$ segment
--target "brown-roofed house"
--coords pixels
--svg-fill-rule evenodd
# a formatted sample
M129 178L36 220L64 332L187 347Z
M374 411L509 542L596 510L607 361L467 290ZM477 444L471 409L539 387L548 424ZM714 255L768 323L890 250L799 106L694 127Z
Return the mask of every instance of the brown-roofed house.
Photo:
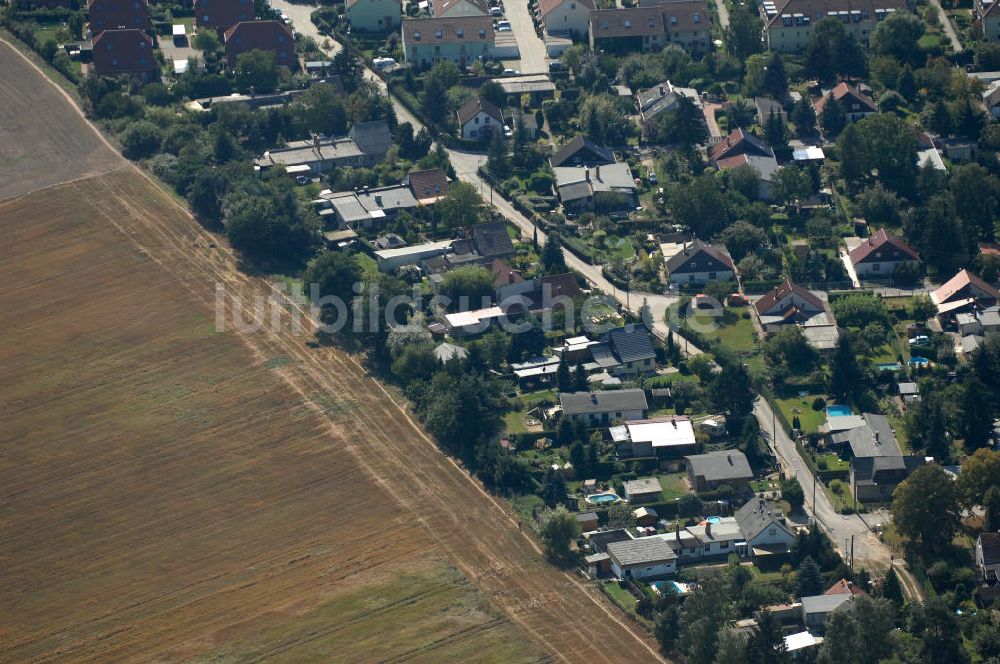
M725 281L732 280L735 276L735 266L724 245L713 246L699 239L695 239L690 243L685 243L680 251L666 261L666 268L671 282L677 284L703 284L714 280Z
M497 288L501 287L524 282L523 274L501 259L495 259L491 264L490 268L494 276L494 283Z
M115 29L120 30L129 29L150 30L151 24L147 0L88 0L87 5L89 18L90 32L95 37L105 30Z
M495 33L490 16L450 16L443 18L403 18L402 23L402 46L407 63L412 67L422 69L441 61L450 61L462 68L480 58L494 59Z
M867 43L877 24L894 11L907 11L907 0L775 0L771 3L760 3L759 10L764 26L764 37L769 50L783 52L795 52L803 49L808 45L814 24L829 16L841 21L846 31L862 44Z
M962 269L951 279L935 291L930 294L930 298L940 309L944 305L966 300L973 300L987 306L997 303L1000 298L1000 293L997 289L966 269Z
M832 99L841 105L849 121L856 121L877 112L877 107L872 99L855 88L845 82L841 82L826 94L819 98L814 104L816 115L820 117L826 104Z
M858 277L871 276L892 275L898 266L905 263L919 263L918 253L900 238L883 228L863 241L848 253Z
M211 28L223 33L236 24L243 21L252 21L255 17L253 0L195 0L195 18L197 26Z
M810 345L820 350L831 350L836 344L838 334L836 323L827 303L810 291L787 280L763 296L754 303L754 308L761 326L766 335L777 332L787 325L799 325L802 329L803 333Z
M291 31L283 22L272 20L263 21L246 21L237 23L225 31L224 40L228 67L236 67L239 56L253 50L273 52L278 65L292 67L296 62L294 38Z
M448 194L449 184L447 174L440 168L412 171L407 177L407 182L415 198L422 204L431 204Z
M864 590L852 582L842 578L826 590L823 594L828 595L846 594L855 595L863 595L867 594Z
M435 18L452 17L477 16L487 16L489 13L489 3L485 0L432 0L431 5L432 13Z
M614 164L616 160L613 152L607 148L599 145L588 138L581 136L577 136L550 156L550 164L553 168L563 166L592 166Z
M700 51L708 48L710 26L711 22L707 3L701 0L672 0L655 6L596 10L590 13L590 42L592 50L601 50L617 53L658 51L671 43L690 50Z
M125 30L104 30L93 40L93 62L95 71L101 75L112 76L122 74L134 75L144 81L154 79L159 67L153 55L153 39L139 29L127 29Z
M539 0L537 6L536 13L546 32L553 35L564 35L582 37L588 30L590 13L596 9L595 3L591 0Z
M741 128L736 128L720 142L712 147L709 157L712 162L744 154L768 157L775 157L772 149L764 140Z
M504 120L501 110L494 104L477 96L464 104L458 109L457 115L461 138L472 140L487 140L491 135L493 131L504 131Z

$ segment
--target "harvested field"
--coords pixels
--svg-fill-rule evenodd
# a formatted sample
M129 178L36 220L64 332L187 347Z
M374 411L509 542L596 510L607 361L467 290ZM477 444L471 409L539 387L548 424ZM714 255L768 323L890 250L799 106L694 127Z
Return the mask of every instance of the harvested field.
M39 73L24 61L10 45L0 42L0 97L3 101L0 126L0 200L35 189L104 172L121 164L121 158L105 146L100 137L90 129L73 106L67 103L61 92L53 85L40 85Z
M385 390L340 350L310 347L311 330L267 329L248 334L214 331L216 288L228 295L222 314L231 324L233 300L261 292L267 285L236 271L233 256L166 195L131 166L0 203L0 408L0 533L0 661L263 660L435 661L556 659L601 662L656 659L652 644L591 588L549 566L504 510L437 449ZM48 86L36 72L37 80L19 74L25 86ZM10 111L0 105L0 127Z

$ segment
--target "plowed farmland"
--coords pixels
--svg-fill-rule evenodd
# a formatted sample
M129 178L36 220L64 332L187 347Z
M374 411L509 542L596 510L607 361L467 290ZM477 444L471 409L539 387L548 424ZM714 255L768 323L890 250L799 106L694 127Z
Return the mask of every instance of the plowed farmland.
M286 325L243 334L216 331L217 316L231 322L233 301L266 291L268 284L236 271L234 257L153 183L95 143L93 152L74 156L114 168L0 203L0 553L0 661L403 661L651 660L653 646L588 587L549 566L499 505L438 450L406 412L354 359L332 348L311 348L308 320L300 332ZM71 109L66 98L5 46L0 46L4 75L47 96L34 118L40 125ZM19 179L10 191L30 191L38 183ZM0 127L11 110L0 104ZM56 150L39 159L67 159ZM218 291L228 304L216 309ZM80 120L76 131L93 131Z

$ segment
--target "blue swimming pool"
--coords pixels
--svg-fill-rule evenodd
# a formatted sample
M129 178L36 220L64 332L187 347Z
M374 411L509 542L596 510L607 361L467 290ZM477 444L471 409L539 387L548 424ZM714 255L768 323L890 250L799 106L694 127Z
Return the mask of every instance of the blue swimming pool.
M926 366L930 363L929 359L924 357L918 356L914 356L909 360L909 364L913 366Z
M846 405L833 405L826 408L827 417L848 416L853 414L850 406Z
M706 519L707 523L712 523L714 524L721 523L721 517L715 516L711 516Z
M619 500L619 497L613 493L601 493L587 496L585 500L589 503L594 504L606 504L615 502Z

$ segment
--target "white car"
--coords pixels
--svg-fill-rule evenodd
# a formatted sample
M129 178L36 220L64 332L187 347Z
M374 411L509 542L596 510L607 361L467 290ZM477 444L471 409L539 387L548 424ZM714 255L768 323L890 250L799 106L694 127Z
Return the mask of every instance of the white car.
M376 70L383 71L388 68L396 64L396 62L393 58L385 57L379 57L372 60L373 66Z
M502 17L504 12L502 8L498 7L492 7L490 10L490 15L493 17Z
M503 32L512 31L512 27L510 21L506 20L502 20L497 23L496 31Z

